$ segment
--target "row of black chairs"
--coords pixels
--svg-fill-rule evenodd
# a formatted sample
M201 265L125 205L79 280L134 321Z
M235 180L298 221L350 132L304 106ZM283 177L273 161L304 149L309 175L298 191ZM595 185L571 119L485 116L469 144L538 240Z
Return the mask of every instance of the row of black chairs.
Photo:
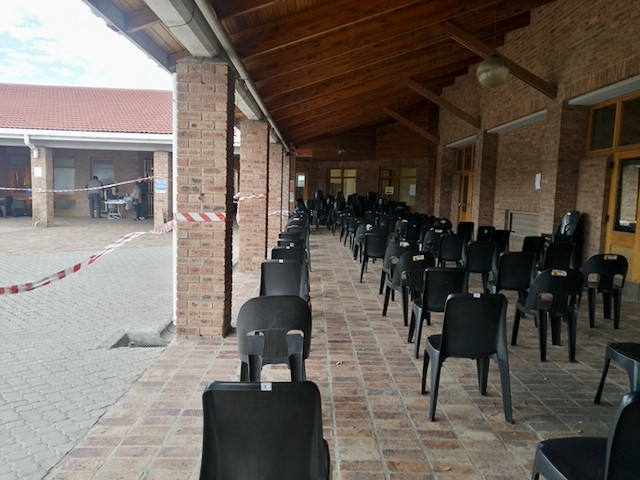
M268 480L331 479L331 466L329 449L323 435L323 430L320 392L317 385L306 380L305 361L310 353L312 330L312 315L309 279L310 258L309 247L309 216L303 214L290 217L285 231L279 234L278 245L271 249L271 258L261 263L260 295L245 302L239 310L236 328L240 361L240 382L210 382L203 395L204 435L200 479L264 479ZM286 364L290 370L291 382L261 382L262 367L269 364Z

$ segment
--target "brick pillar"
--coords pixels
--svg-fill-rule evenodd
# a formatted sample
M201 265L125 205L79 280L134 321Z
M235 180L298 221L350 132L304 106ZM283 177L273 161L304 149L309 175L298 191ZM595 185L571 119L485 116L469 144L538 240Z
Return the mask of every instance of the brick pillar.
M498 135L484 132L476 146L474 165L474 176L472 214L472 220L476 223L476 227L483 225L496 225L497 228L502 228L502 223L505 219L498 219L494 218L496 179L498 156Z
M437 158L438 163L435 176L435 190L434 215L441 217L445 217L450 218L452 206L452 195L455 166L455 156L450 150L445 148L439 144L437 148L438 153Z
M54 217L54 194L52 193L53 187L53 151L49 148L39 147L31 150L31 175L32 197L32 218L35 227L48 227L53 225Z
M160 227L173 217L172 202L172 191L171 172L172 168L171 155L169 152L153 152L154 177L153 188L153 197L154 227Z
M233 186L234 76L228 65L221 61L205 59L186 58L177 62L177 175L174 180L177 191L177 212L232 212ZM206 336L225 335L230 331L232 286L232 222L181 222L177 223L177 290L176 316L178 336Z
M289 177L290 181L289 188L289 198L288 202L289 206L289 211L292 212L295 208L295 204L296 200L295 195L295 189L297 178L296 179L297 167L297 156L292 154L289 158Z
M266 196L268 192L269 130L268 123L261 121L247 120L238 125L241 132L240 159L240 198L238 203L240 240L239 245L240 250L239 267L242 272L260 271L261 262L266 258L267 242L267 201Z
M288 210L287 205L283 204L283 190L285 186L283 179L283 148L281 144L270 144L269 157L269 174L268 213L268 235L267 246L270 248L277 244L278 235L284 228L282 210ZM288 181L286 187L288 191Z

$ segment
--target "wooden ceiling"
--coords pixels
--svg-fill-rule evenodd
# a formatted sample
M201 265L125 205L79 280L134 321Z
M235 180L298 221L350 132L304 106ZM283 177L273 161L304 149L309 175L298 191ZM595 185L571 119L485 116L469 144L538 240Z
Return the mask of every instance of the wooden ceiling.
M182 1L185 9L198 9L211 26L213 17L223 31L234 55L241 61L254 87L286 143L295 148L353 131L394 121L425 105L427 95L438 103L438 96L444 88L502 45L507 32L529 25L531 10L554 0L427 0L170 0L174 4ZM176 26L169 27L154 14L165 0L84 0L105 16L142 48L170 69L178 58L193 54L176 33ZM526 66L511 61L510 67L521 79L549 96L555 95L553 87L526 70Z

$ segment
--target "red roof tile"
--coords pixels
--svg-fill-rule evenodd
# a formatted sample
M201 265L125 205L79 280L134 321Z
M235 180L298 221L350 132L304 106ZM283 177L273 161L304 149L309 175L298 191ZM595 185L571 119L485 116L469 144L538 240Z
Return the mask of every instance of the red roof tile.
M73 87L8 84L0 84L0 128L7 128L45 130L155 134L172 134L172 91Z

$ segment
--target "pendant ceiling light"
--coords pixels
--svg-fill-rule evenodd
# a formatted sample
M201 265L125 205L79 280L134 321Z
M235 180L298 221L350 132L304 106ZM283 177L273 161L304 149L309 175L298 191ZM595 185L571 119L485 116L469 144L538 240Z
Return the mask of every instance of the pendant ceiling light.
M485 87L496 87L502 85L506 82L509 72L509 70L501 56L495 50L497 30L498 14L498 1L496 1L496 12L494 25L493 44L493 54L489 56L479 64L476 72L476 76L480 84Z

